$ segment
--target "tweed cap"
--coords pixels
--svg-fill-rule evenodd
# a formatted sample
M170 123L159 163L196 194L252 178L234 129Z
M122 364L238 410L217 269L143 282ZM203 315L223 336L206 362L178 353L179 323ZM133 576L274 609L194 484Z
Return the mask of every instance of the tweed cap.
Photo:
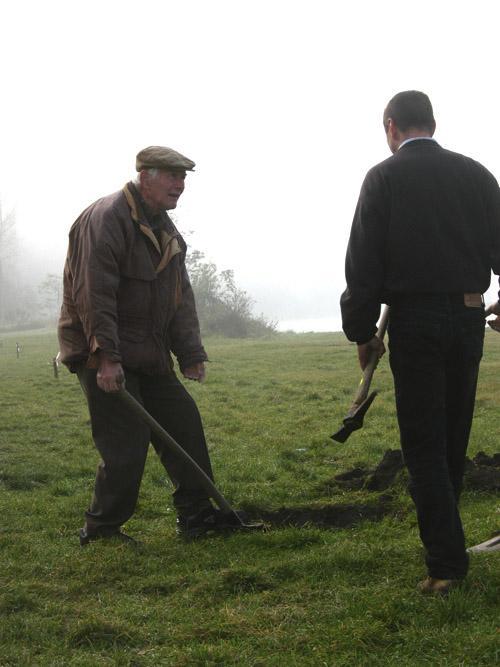
M136 169L138 172L144 169L156 168L157 169L185 171L193 171L196 163L171 148L159 146L149 146L138 153L136 157Z

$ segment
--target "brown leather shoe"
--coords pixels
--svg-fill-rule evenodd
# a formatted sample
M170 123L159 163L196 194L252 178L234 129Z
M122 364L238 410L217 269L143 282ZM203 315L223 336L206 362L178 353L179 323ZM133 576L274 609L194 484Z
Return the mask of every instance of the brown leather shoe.
M417 585L417 590L424 594L430 594L446 596L452 589L457 588L462 581L458 579L441 579L428 576Z

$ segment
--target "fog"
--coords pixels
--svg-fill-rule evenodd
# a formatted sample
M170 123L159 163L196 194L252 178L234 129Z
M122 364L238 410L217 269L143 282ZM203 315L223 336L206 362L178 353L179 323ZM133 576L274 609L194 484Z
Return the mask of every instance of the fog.
M498 41L493 2L423 2L392 7L371 1L333 3L326 0L182 1L90 1L80 4L54 1L22 2L3 4L1 11L2 104L0 166L0 196L5 206L16 210L20 267L28 280L62 270L69 227L79 212L95 199L116 190L134 176L135 153L149 144L164 144L181 151L198 163L175 214L177 226L188 234L189 243L222 269L233 268L237 283L255 299L255 311L285 324L308 319L313 329L339 328L338 299L344 287L344 254L360 184L368 168L389 155L380 120L387 99L400 90L414 88L427 91L433 103L438 127L435 138L445 147L471 155L500 177L500 152L494 128L500 115L500 94L497 87Z

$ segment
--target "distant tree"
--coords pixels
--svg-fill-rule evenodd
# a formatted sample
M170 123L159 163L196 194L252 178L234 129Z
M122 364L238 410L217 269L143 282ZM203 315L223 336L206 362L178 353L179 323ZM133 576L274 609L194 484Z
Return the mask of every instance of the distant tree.
M11 211L6 214L3 209L1 200L0 202L0 324L4 324L7 320L7 314L12 305L16 303L15 286L16 282L11 269L12 261L15 255L16 237L15 222L16 224L15 212Z
M11 302L6 312L6 322L10 324L12 328L30 328L44 326L45 322L40 313L39 302L36 292L31 286L24 284L19 284L16 290L16 300Z
M62 293L62 277L58 274L47 274L44 280L40 285L38 289L41 301L40 304L43 316L49 319L53 319L57 317L60 308Z
M204 333L224 335L230 337L256 337L276 332L276 324L261 316L255 316L252 312L253 300L247 293L236 286L233 271L229 269L218 273L217 266L212 262L206 261L203 253L194 249L187 256L186 263L195 297L201 328Z

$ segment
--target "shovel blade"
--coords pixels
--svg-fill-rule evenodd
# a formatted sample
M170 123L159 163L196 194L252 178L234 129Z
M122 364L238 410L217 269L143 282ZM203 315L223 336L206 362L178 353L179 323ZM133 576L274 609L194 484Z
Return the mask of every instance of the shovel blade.
M238 510L234 510L231 512L222 512L220 518L220 526L222 527L227 526L228 529L233 530L255 531L259 530L263 530L264 526L263 522L254 521L250 520L246 513Z
M484 542L469 548L466 550L470 553L491 552L496 551L500 551L500 535L498 535Z

